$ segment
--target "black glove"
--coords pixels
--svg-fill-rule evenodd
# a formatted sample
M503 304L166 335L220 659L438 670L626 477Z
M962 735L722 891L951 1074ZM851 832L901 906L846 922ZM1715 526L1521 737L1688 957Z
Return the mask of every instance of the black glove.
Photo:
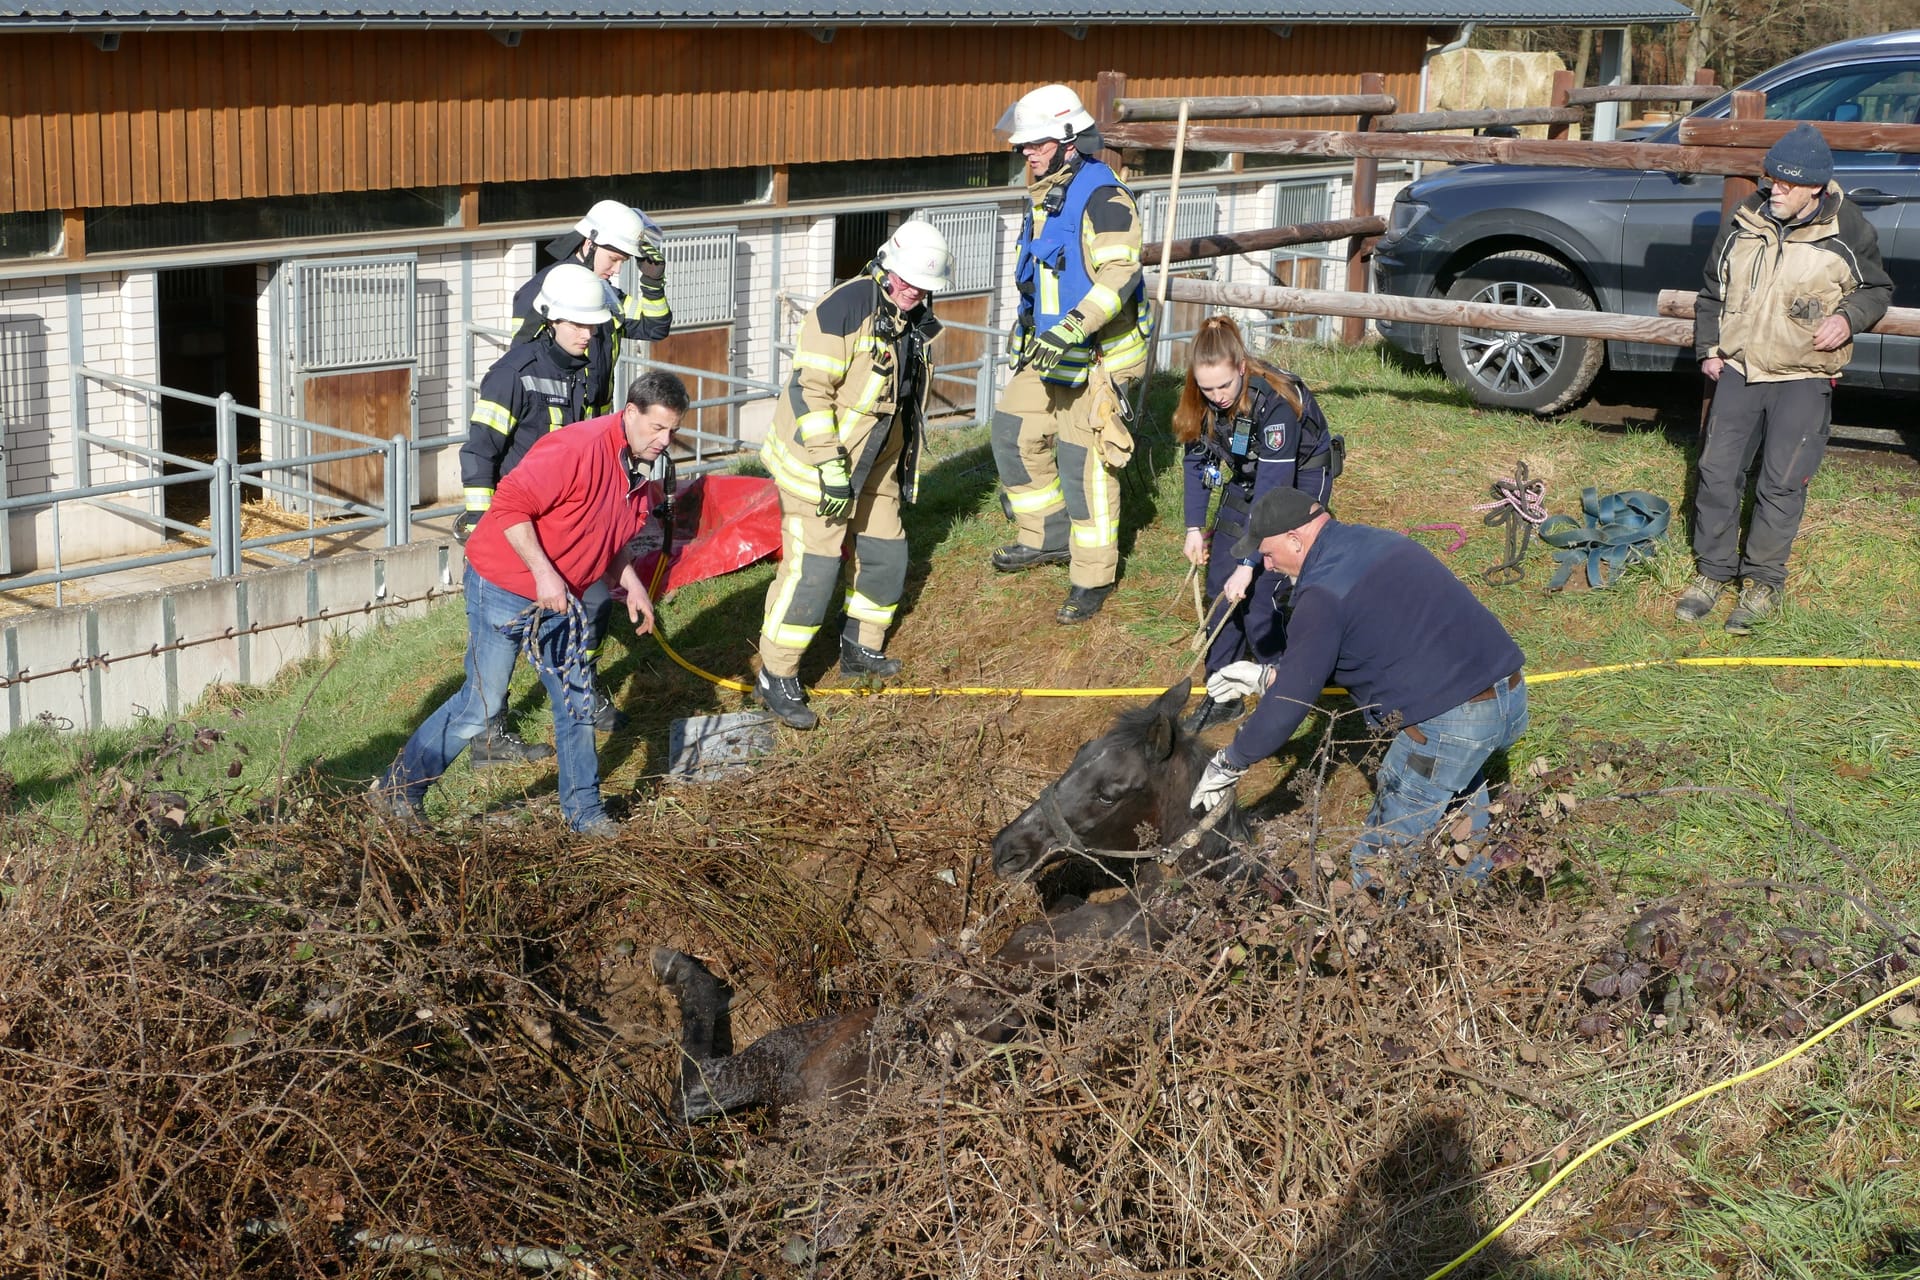
M1086 335L1075 313L1070 313L1051 328L1037 335L1030 346L1026 364L1038 372L1045 373L1055 368L1068 349L1086 344Z
M484 511L467 510L462 512L456 519L453 526L453 533L457 542L464 544L480 522Z
M664 257L659 250L650 244L642 244L636 260L636 267L639 277L643 284L657 286L663 283L666 266Z
M817 467L822 495L815 514L830 521L840 521L846 518L853 505L853 493L847 452L843 448L835 457Z

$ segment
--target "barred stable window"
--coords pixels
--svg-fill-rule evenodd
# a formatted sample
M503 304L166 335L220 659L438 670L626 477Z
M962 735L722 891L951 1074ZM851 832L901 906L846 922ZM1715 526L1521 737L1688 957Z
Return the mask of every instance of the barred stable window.
M934 207L920 210L914 216L928 221L942 232L954 260L953 286L942 296L987 292L995 288L999 260L1000 209L991 205Z
M299 372L309 372L405 364L416 358L417 326L415 321L417 263L411 255L378 258L303 260L287 263L284 275L290 289L294 367Z
M1182 175L1230 170L1232 163L1232 154L1197 151L1188 149L1182 155ZM1169 176L1172 171L1173 154L1171 150L1151 150L1137 153L1137 162L1129 159L1129 169L1138 176Z
M667 298L673 313L673 327L677 331L730 324L736 315L736 268L738 253L738 229L726 228L667 233L665 240ZM630 262L623 267L622 287L631 295L638 289L637 267Z
M427 229L458 225L458 189L439 187L208 202L86 210L86 243L89 254L242 242L285 240L386 231Z
M735 168L529 182L482 184L479 194L479 216L482 223L533 221L578 220L599 200L615 199L651 214L670 209L717 208L765 202L769 197L771 170L763 165Z
M1216 188L1204 187L1180 190L1174 220L1173 237L1176 241L1215 234L1218 228L1218 193ZM1167 191L1161 190L1144 193L1140 198L1139 209L1145 243L1158 244L1163 242L1166 230ZM1215 258L1200 258L1174 264L1181 274L1197 275L1211 274Z
M1325 221L1330 217L1331 189L1328 182L1321 180L1277 184L1275 190L1273 225L1277 227ZM1280 247L1273 251L1272 265L1277 276L1286 276L1282 283L1315 288L1323 287L1322 269L1314 260L1326 258L1333 248L1328 241Z

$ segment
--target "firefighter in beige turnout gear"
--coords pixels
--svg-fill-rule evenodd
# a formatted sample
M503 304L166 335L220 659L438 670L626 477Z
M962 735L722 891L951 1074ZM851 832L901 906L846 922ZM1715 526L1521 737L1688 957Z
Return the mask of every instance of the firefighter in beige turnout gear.
M1091 116L1068 86L1048 85L1027 94L1011 107L997 127L1026 161L1030 205L1018 244L1016 283L1022 296L1013 341L1015 375L999 399L991 426L992 450L1018 540L993 553L994 569L1012 573L1045 564L1069 563L1070 592L1055 617L1062 624L1082 623L1100 610L1117 577L1121 495L1118 477L1134 449L1125 414L1128 384L1144 371L1150 330L1141 263L1142 231L1133 194L1096 154L1101 144Z
M882 652L905 582L909 559L900 506L912 501L931 376L929 345L941 329L930 308L930 295L950 283L952 259L940 230L929 223L910 219L880 248L868 274L842 283L823 297L803 322L788 383L761 455L778 487L782 516L782 556L765 604L755 696L785 724L804 730L818 724L798 675L801 657L830 611L839 576L841 549L849 533L854 537L853 562L845 597L846 624L839 643L842 674L878 677L897 675L901 663Z

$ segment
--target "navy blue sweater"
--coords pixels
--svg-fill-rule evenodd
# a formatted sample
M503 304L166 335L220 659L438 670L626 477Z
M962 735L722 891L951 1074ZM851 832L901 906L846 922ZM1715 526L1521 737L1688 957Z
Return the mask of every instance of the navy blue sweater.
M1371 725L1397 712L1403 725L1415 725L1461 704L1522 667L1525 655L1498 620L1445 565L1419 544L1397 532L1328 520L1306 558L1293 593L1294 610L1273 682L1225 752L1230 763L1240 769L1281 750L1329 683L1347 687Z

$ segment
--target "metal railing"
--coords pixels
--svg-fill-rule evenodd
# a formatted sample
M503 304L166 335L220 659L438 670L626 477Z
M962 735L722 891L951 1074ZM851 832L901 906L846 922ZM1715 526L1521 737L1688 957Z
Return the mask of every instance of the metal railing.
M405 545L410 534L411 452L404 437L384 442L338 428L238 405L230 393L209 397L84 366L72 370L74 486L49 492L0 498L0 521L19 513L51 512L54 568L0 580L0 588L9 591L53 585L56 604L64 604L64 584L77 579L206 558L213 578L240 573L249 552L291 564L304 558L276 550L278 544L381 530L387 546ZM168 398L214 410L216 455L210 460L190 457L92 429L90 387L133 395L152 421ZM107 512L175 541L185 539L202 545L64 564L62 514L72 503ZM252 462L241 462L237 426L242 416L342 441L346 447ZM379 507L321 490L313 479L316 466L378 456L382 459L382 499ZM285 498L305 510L310 527L245 537L242 513L245 490ZM170 489L207 485L208 524L204 528L166 515L165 495ZM94 469L108 460L148 468L157 474L98 484L91 482ZM146 505L129 505L129 495L146 494Z
M932 372L935 381L963 385L971 384L974 390L974 420L984 422L991 418L1000 388L1004 385L998 371L1011 368L1006 347L1010 336L1004 327L981 325L940 317L944 329L981 334L985 340L982 354L972 360L934 365ZM817 298L782 290L777 296L780 305L775 350L790 363L797 343L787 334L819 303Z

